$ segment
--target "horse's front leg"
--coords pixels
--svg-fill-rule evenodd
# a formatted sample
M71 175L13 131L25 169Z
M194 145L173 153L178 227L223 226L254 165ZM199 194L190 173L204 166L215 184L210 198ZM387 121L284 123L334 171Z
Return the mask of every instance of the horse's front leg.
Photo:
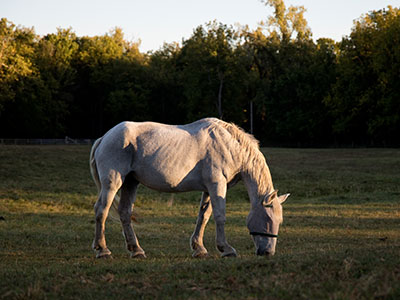
M226 182L222 181L222 182L214 184L209 190L211 201L214 219L216 224L216 240L217 248L221 253L221 257L236 257L237 255L236 250L228 244L225 235L224 227L226 220L226 193L227 187Z
M203 241L204 231L212 212L212 207L210 202L210 198L209 193L203 192L202 197L200 204L199 214L198 215L195 229L191 237L190 242L191 247L193 251L193 257L204 257L208 255L208 251L204 246Z

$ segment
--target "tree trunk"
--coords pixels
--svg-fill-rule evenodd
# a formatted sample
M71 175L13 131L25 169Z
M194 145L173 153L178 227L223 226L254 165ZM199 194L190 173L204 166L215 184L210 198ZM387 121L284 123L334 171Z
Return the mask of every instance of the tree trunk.
M222 93L224 80L224 76L222 72L219 72L219 76L220 82L218 96L218 114L220 119L222 119Z
M253 102L251 99L250 104L250 133L253 134Z

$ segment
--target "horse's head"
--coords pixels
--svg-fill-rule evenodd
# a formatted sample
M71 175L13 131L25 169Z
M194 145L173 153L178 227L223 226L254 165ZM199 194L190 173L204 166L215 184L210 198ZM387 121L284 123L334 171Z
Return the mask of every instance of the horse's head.
M250 212L247 218L247 225L256 247L256 255L274 255L278 235L279 227L283 220L282 209L281 205L287 198L291 194L286 194L278 197L277 190L266 195L262 200L257 203L253 204Z

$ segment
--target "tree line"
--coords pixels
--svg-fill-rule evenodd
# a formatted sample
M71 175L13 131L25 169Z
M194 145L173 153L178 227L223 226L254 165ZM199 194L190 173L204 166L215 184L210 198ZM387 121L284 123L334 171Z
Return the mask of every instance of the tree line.
M234 122L253 134L265 145L399 145L400 117L400 10L389 6L383 10L369 12L355 21L351 34L338 43L326 37L314 41L304 16L304 7L286 7L283 0L265 0L265 4L274 7L274 14L255 30L245 27L237 28L214 21L195 28L192 35L180 43L164 44L159 50L146 53L139 52L139 42L125 41L122 29L116 28L103 36L79 37L70 29L58 29L56 33L38 36L33 29L19 26L4 18L0 20L0 137L25 138L52 138L68 136L79 138L96 138L118 122L125 120L141 121L150 120L172 124L184 124L210 115Z

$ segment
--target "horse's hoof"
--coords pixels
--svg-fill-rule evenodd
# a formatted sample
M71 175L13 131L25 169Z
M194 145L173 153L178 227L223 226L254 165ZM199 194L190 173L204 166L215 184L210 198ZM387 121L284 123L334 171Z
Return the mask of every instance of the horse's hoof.
M192 255L192 257L201 259L203 258L207 258L209 256L208 252L194 252Z
M138 259L143 259L147 258L147 257L144 252L139 252L141 253L135 253L135 254L133 253L131 254L131 258Z
M109 249L105 248L106 249L101 249L97 251L96 259L97 258L112 259L111 252Z
M201 246L196 244L191 246L193 251L192 257L197 258L204 258L209 256L207 249L203 246Z
M98 259L101 259L112 260L113 258L111 254L107 254L103 255L99 255L95 257Z
M229 257L237 257L237 254L235 252L231 252L231 253L222 254L221 256L222 258Z

